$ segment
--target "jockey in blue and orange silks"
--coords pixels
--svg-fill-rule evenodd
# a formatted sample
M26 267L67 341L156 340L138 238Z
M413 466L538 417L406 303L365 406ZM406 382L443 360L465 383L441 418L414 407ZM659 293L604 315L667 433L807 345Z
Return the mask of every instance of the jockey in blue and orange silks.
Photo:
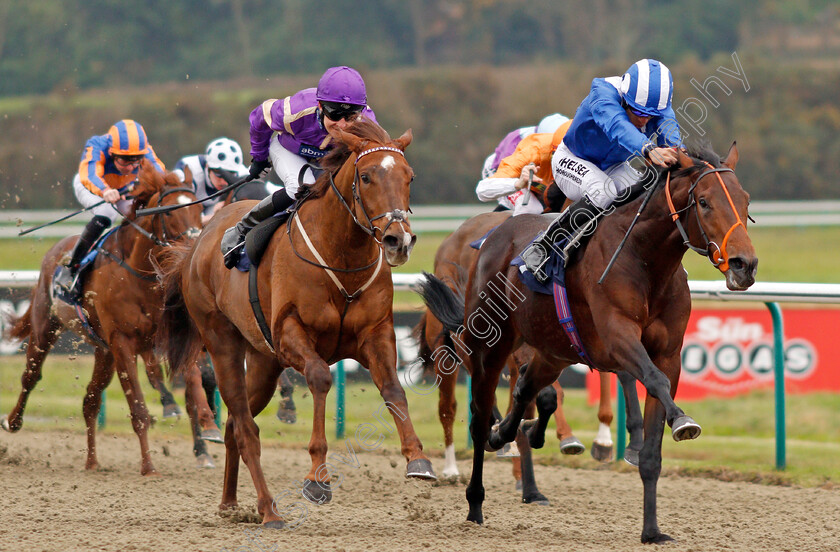
M594 231L594 222L616 199L625 196L629 187L645 175L630 164L632 160L641 159L650 164L667 167L678 161L676 148L682 147L679 127L672 108L673 78L668 68L656 60L644 59L635 63L621 76L593 79L589 94L578 107L572 123L552 158L552 169L555 183L573 203L520 255L528 269L543 283L548 277L541 269L548 258L548 251L557 243Z
M252 162L249 172L253 178L265 177L273 166L284 186L257 204L233 227L226 231L221 241L221 250L229 267L235 263L227 255L244 241L246 234L260 222L292 205L299 188L299 176L307 164L316 164L335 144L334 129L344 129L361 116L376 122L374 112L368 107L365 83L359 73L350 67L340 66L328 69L320 78L317 88L307 88L283 99L269 99L253 110L250 116L250 133ZM307 167L302 177L302 183L307 185L315 183L316 175Z
M72 289L79 265L85 254L107 228L116 220L117 216L128 211L132 200L122 198L137 177L142 159L148 159L160 172L165 170L163 163L156 156L141 125L134 120L126 119L112 125L107 134L94 136L86 142L77 174L72 184L77 200L85 208L101 203L92 209L93 217L87 224L75 246L67 263L60 267L54 283L67 291Z

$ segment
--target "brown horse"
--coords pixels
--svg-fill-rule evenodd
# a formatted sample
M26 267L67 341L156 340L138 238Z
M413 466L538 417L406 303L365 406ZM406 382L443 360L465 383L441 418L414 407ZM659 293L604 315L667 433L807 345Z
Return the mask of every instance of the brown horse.
M60 333L70 329L95 346L93 373L83 402L88 444L86 469L96 469L98 465L95 446L96 418L100 408L102 390L109 384L116 370L130 409L133 428L139 439L141 451L141 475L156 474L149 452L147 432L151 422L137 375L137 355L143 356L151 380L159 369L153 348L158 319L162 311L162 291L155 277L153 261L171 242L196 235L200 227L200 206L195 206L166 215L136 218L134 211L141 206L173 205L196 199L191 186L184 186L174 174L164 175L144 160L139 176L139 181L132 192L135 199L132 210L121 227L103 243L104 252L98 255L83 284L80 306L86 314L92 331L102 342L97 342L84 330L74 307L52 296L52 277L58 262L74 245L76 237L69 237L60 241L48 251L42 263L38 283L32 292L30 306L24 315L16 320L10 331L11 336L21 340L29 338L26 350L26 366L22 378L22 388L17 404L2 422L2 427L13 432L20 430L28 396L40 379L43 362ZM187 409L195 420L199 408L202 428L218 431L203 395L196 369L187 371ZM191 175L187 174L185 182L191 182Z
M439 392L438 414L444 432L445 448L445 465L442 475L455 478L459 473L455 459L453 428L457 404L455 397L457 370L445 365L446 355L433 355L446 341L442 324L427 308L414 332L420 347L420 355L426 369L433 369L437 377ZM454 232L442 241L435 255L434 274L456 292L461 293L466 284L466 275L478 256L478 251L469 245L484 236L510 218L511 211L482 213L466 221ZM610 460L612 453L612 444L609 427L613 418L609 392L609 374L601 374L602 391L598 414L600 424L599 431L592 448L592 456L599 461ZM562 454L579 454L586 449L575 436L563 413L563 389L556 380L552 385L557 397L557 407L554 413L557 428L556 432ZM518 486L522 487L524 503L545 499L536 488L536 484L528 476L533 472L530 466L522 467L518 458L513 458L513 472ZM510 388L512 392L519 374L519 367L528 362L533 353L529 345L524 345L510 356L506 364L510 375ZM525 417L533 417L533 407L529 407ZM529 445L524 441L519 450Z
M411 141L410 130L394 141L372 121L359 121L340 134L340 144L321 161L325 171L284 229L273 235L261 260L258 275L259 302L271 334L263 335L249 304L248 275L224 267L219 245L223 232L237 221L253 205L242 201L224 208L214 217L191 249L184 248L165 266L164 281L167 307L164 333L174 370L192 361L202 341L211 356L221 394L229 413L225 432L226 464L221 509L235 508L240 455L250 471L258 496L257 506L265 527L278 528L286 526L271 498L260 463L259 429L253 419L270 401L283 366L291 366L304 375L314 400L314 422L309 448L312 466L304 482L303 495L319 505L332 499L325 432L326 397L332 382L329 364L348 357L367 367L396 423L409 476L434 479L434 472L410 421L406 397L396 375L396 345L392 310L393 288L390 267L405 264L416 240L406 219L413 172L402 153Z
M656 488L661 467L661 446L665 421L671 427L675 441L697 438L701 428L674 403L681 367L680 352L691 306L690 292L681 260L688 247L707 255L725 276L728 289L741 290L753 285L758 261L745 227L749 197L734 174L738 153L734 143L723 163L709 150L694 152L695 160L680 152L679 165L663 173L623 250L601 285L599 279L642 203L642 198L627 202L601 221L586 247L573 254L565 279L571 310L585 351L596 369L618 373L626 390L636 378L647 390L644 415L644 442L640 452L639 470L644 489L642 542L662 542L672 539L658 529L656 510ZM471 274L464 302L435 277L428 276L422 290L425 300L451 332L464 327L462 342L472 368L473 418L470 430L475 444L472 475L466 494L469 505L468 520L482 524L484 448L495 450L515 437L526 406L542 388L556 379L558 368L579 358L557 321L553 297L534 292L522 284L511 262L529 243L535 234L548 226L546 217L523 215L512 218L496 230L484 244ZM533 346L537 352L515 388L513 407L497 429L491 429L494 392L506 356L523 340ZM489 295L484 289L504 289L503 297ZM642 420L628 419L628 428L641 424Z

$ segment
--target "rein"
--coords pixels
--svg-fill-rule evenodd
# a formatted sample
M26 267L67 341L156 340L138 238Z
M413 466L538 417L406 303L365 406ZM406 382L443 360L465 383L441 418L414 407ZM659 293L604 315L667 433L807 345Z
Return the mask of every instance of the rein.
M683 209L677 210L674 205L670 190L670 171L667 176L665 187L667 203L671 211L670 215L677 227L683 239L683 243L690 249L708 258L712 264L722 272L726 272L729 268L729 257L726 251L726 247L731 234L736 228L741 227L746 231L746 226L740 218L729 193L720 175L724 172L735 172L727 167L715 168L707 162L708 169L701 173L699 177L693 181L689 189L689 202ZM735 216L736 220L727 232L721 245L709 240L700 220L699 213L696 207L697 203L694 195L694 191L698 183L706 176L714 173L725 194L729 204ZM701 234L706 244L705 248L699 248L690 243L690 239L680 219L680 214L695 206L694 211Z

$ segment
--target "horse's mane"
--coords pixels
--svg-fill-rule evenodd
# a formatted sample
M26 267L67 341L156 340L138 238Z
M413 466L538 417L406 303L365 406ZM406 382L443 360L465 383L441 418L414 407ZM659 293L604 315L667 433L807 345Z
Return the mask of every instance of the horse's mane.
M718 169L722 164L719 155L713 151L708 141L702 140L686 146L685 153L693 160L693 166L685 168L676 165L666 170L659 171L655 187L663 187L668 175L673 179L689 175L708 168L707 163ZM641 200L650 185L650 179L644 178L639 182L632 185L626 198L618 200L613 204L617 209Z
M353 153L345 143L337 142L336 146L321 159L320 166L325 171L314 184L310 186L310 197L314 198L321 197L329 187L329 176L336 173L344 164ZM391 139L387 132L374 121L366 118L361 118L348 127L345 132L366 140L383 144L389 143Z

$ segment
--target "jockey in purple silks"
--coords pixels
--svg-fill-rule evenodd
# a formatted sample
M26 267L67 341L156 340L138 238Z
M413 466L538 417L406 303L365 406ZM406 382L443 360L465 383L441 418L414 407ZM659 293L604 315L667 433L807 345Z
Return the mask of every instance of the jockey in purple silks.
M265 177L272 167L285 186L257 204L233 227L226 231L221 241L221 249L228 265L228 254L239 246L253 227L274 214L285 210L293 204L300 184L308 185L315 183L316 175L306 165L316 164L337 143L333 133L338 129L343 130L361 116L376 121L373 111L368 107L365 83L359 73L350 67L341 66L328 69L320 79L317 88L308 88L283 99L269 99L253 110L250 116L250 134L252 163L248 172L253 178Z

